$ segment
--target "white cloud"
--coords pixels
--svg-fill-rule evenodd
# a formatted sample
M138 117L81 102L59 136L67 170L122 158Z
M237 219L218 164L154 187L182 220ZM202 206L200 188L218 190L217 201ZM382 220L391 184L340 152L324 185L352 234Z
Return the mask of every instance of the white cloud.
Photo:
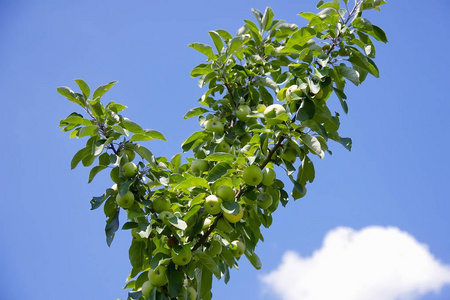
M313 253L312 257L303 257L295 252L290 251L285 253L280 264L277 269L260 278L265 287L281 299L290 300L325 300L329 299L338 300L412 300L431 292L437 292L445 285L450 283L450 266L442 264L433 257L427 246L418 242L413 236L394 227L385 227L371 226L358 231L348 228L340 227L328 232L324 240L322 248Z

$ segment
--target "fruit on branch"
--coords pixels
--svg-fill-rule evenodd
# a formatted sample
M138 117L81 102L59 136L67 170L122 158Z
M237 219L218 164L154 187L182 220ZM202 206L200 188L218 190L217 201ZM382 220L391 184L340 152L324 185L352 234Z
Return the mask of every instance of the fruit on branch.
M125 177L130 178L134 177L137 174L138 170L136 164L135 164L132 162L128 162L123 165L123 172L125 176Z
M166 224L170 224L169 219L175 216L174 215L172 212L165 210L167 211L161 211L163 212L159 213L158 217Z
M216 229L217 229L225 233L229 233L229 232L233 231L233 228L225 218L220 218L217 222ZM224 215L225 217L225 212Z
M189 300L197 300L197 292L194 287L190 286L187 289L187 291L189 295Z
M219 134L223 134L224 130L224 125L217 119L213 118L213 119L205 121L204 126L207 131L212 132Z
M154 269L150 269L148 272L148 277L150 282L155 286L159 287L164 285L168 283L167 272L167 267L163 265L159 265Z
M197 159L193 161L191 165L191 171L194 173L201 173L207 170L208 166L208 162L202 159Z
M143 293L141 294L145 296L145 297L149 297L150 295L150 293L154 286L151 282L150 280L146 281L142 284L141 292Z
M270 125L278 124L288 120L288 116L285 109L282 105L278 104L273 104L269 106L264 110L264 114L266 122Z
M256 186L261 183L261 182L263 178L263 173L259 167L255 165L252 165L248 167L243 171L243 179L246 184L252 186Z
M251 117L247 116L250 114L251 110L249 106L245 104L243 104L239 106L236 111L236 115L238 119L245 122L246 121Z
M129 162L130 160L130 162L134 160L135 156L135 152L133 150L129 149L125 149L125 152L127 156L128 160Z
M230 249L231 249L234 256L238 258L242 256L242 254L244 254L245 249L245 245L242 241L238 240L234 240L236 241L232 241L230 245Z
M188 246L185 246L181 247L176 247L172 248L171 252L172 260L176 265L183 266L189 263L191 259L192 254L191 250Z
M257 205L263 209L266 209L270 207L273 201L272 197L269 193L263 192L265 193L259 193L257 197Z
M286 103L289 103L297 99L302 95L303 91L296 85L291 85L286 91Z
M160 213L164 211L169 211L171 206L171 203L169 199L163 196L153 200L153 209L156 213Z
M214 215L220 213L221 211L221 207L222 199L214 195L210 195L206 197L204 205L205 210L210 214Z
M236 215L229 213L228 213L224 211L223 215L228 222L232 223L236 223L240 221L243 217L244 211L241 205L239 203L239 210L237 214Z
M123 196L120 196L119 192L116 197L116 201L117 205L125 209L130 208L134 203L135 199L134 195L131 191L127 191Z
M230 202L234 201L235 197L235 193L233 189L231 187L224 185L219 187L218 187L216 191L216 196L226 202Z
M276 175L275 171L272 169L268 168L264 168L264 170L262 170L263 174L262 183L263 185L268 186L272 185L275 179Z
M214 257L221 253L222 249L222 244L217 240L213 239L211 242L209 247L206 251L206 253L212 257Z
M230 152L231 148L231 146L224 140L222 141L215 147L214 152L226 152L226 153Z

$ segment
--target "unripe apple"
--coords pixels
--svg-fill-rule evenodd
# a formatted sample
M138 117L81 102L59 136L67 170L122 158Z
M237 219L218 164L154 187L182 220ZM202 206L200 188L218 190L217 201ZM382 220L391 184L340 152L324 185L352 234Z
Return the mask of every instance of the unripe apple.
M258 104L256 108L259 113L264 113L265 109L266 109L266 105L262 104Z
M212 257L214 257L221 253L222 249L222 245L219 241L215 240L212 240L209 247L206 251L206 253Z
M273 200L271 195L268 193L259 193L257 197L257 205L263 209L267 209L271 205Z
M234 201L235 197L235 193L233 189L231 187L223 185L216 189L216 196L226 202L230 202Z
M238 258L242 256L242 254L244 254L245 249L245 245L242 241L238 240L234 240L236 241L232 241L232 242L230 245L230 249L231 249L234 256Z
M146 281L142 284L141 292L143 293L141 294L145 296L145 297L149 297L150 295L150 293L154 286L151 282L150 280Z
M227 142L223 140L222 142L221 142L215 147L214 152L223 152L227 153L230 152L231 148L231 147Z
M303 91L296 85L291 85L286 91L286 103L290 103L292 101L296 99L294 98L293 100L293 95L300 96L302 95Z
M191 171L194 173L201 173L207 170L208 166L208 162L202 159L197 159L193 161L191 165Z
M248 144L248 143L251 139L251 135L247 134L243 135L243 136L239 138L240 142L240 146L243 147Z
M172 212L168 211L161 211L163 212L159 213L158 217L164 222L162 223L169 224L171 223L167 220L169 219L175 216L174 215Z
M128 162L123 165L123 170L125 177L130 178L134 177L137 174L138 170L136 165L132 162Z
M162 286L168 283L168 279L166 274L167 272L167 268L163 265L159 265L153 270L154 269L150 269L148 272L148 277L150 281L153 285L158 287L161 286Z
M129 149L125 149L125 152L128 158L128 162L129 160L130 162L134 160L135 156L135 152L133 150Z
M164 211L169 211L171 206L171 203L169 199L163 196L153 200L153 209L156 213L160 213Z
M239 210L237 214L236 215L225 212L224 211L223 215L227 221L231 223L235 223L239 222L242 218L244 213L243 209L241 205L239 205Z
M247 116L250 114L251 110L249 106L245 104L243 104L238 107L236 111L236 115L238 119L245 122L246 121L251 117Z
M177 264L175 265L183 266L189 263L190 262L192 253L190 248L188 246L184 246L179 249L172 248L171 253L173 263Z
M285 109L282 105L278 104L272 104L265 109L264 112L265 119L268 124L271 125L277 124L287 120L288 116ZM281 118L276 118L279 117Z
M118 193L116 197L116 201L117 205L125 209L129 208L133 205L135 200L134 195L131 191L127 191L125 195L122 196Z
M217 214L221 212L221 208L220 204L222 203L222 200L216 196L214 195L210 195L206 197L204 207L207 212L213 215Z
M261 182L263 178L263 173L259 167L255 165L251 165L244 170L243 175L243 179L245 183L251 186L256 186L261 183Z
M223 134L224 130L224 125L218 120L213 119L205 121L204 125L206 130L210 132L213 132L219 134Z
M197 292L194 287L190 286L187 289L187 291L189 295L189 300L197 300Z
M229 232L233 231L233 228L226 219L222 218L220 218L217 222L216 228L221 231L225 233L229 233ZM225 213L224 214L225 216Z
M276 175L275 171L273 169L265 168L264 168L263 172L263 176L262 183L263 185L268 186L272 185L275 179Z

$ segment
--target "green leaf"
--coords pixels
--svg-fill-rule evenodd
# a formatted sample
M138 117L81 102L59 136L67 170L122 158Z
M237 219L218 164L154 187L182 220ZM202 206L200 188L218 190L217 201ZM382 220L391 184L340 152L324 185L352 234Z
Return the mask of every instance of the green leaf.
M324 152L321 147L321 145L319 141L315 136L310 136L312 135L304 134L306 135L302 135L301 139L306 146L315 154L322 158L324 157Z
M202 265L202 268L197 268L195 271L195 277L197 281L197 285L198 299L201 300L211 300L212 296L211 292L212 286L212 275L213 275L211 271Z
M223 43L221 38L219 34L215 31L209 31L209 34L214 43L215 46L218 52L219 54L223 48Z
M199 260L199 261L203 266L203 267L207 269L217 277L217 279L220 279L221 275L217 264L209 255L203 252L199 251L195 251L194 254Z
M247 258L251 263L254 267L255 269L260 270L262 266L262 264L259 258L256 254L257 253L250 253L247 251L245 251L245 254Z
M197 143L201 143L208 135L208 134L202 131L199 131L194 133L183 142L182 145L183 152L186 152L192 149Z
M315 106L313 101L308 98L306 98L301 102L297 115L296 119L302 122L313 118L315 114Z
M186 179L177 185L175 188L176 189L182 190L195 187L202 187L208 189L210 188L207 180L203 178L199 177L191 177Z
M117 81L112 81L105 85L100 86L94 91L93 98L94 100L98 98L101 98L111 87L117 83Z
M141 126L134 122L126 118L124 118L122 122L122 127L133 133L144 133L144 131Z
M243 35L234 37L231 41L230 47L229 47L228 51L228 55L230 56L234 54L240 47L247 43L250 39L250 35L246 34Z
M295 180L294 180L292 176L289 176L289 177L291 181L294 185L293 192L292 190L292 195L294 199L295 200L296 200L305 196L306 192L306 187L302 186L300 183Z
M201 107L198 107L191 109L187 112L186 113L183 117L183 119L188 119L198 115L205 114L203 113L209 112L209 110L205 108Z
M117 210L117 211L113 218L107 224L105 227L106 241L109 248L114 238L115 234L119 227L119 210Z
M150 163L155 164L156 162L155 158L151 151L142 145L137 144L132 147L135 152Z
M101 206L101 205L107 198L107 194L105 193L102 195L97 197L93 197L90 202L91 206L91 210L97 209L97 208Z
M240 207L239 203L235 202L222 202L221 205L222 210L226 213L236 215L238 214L241 207Z
M205 158L204 159L204 160L211 161L216 161L221 162L232 163L235 157L234 155L227 153L215 153L211 154Z
M231 167L228 163L222 162L220 163L219 163L210 170L207 178L208 182L212 182L216 180L226 174L229 169L231 169Z
M368 31L365 31L379 41L385 43L389 42L388 41L387 37L384 31L379 27L375 25L372 25L372 30Z
M89 174L89 178L88 183L92 182L92 181L94 178L98 173L106 168L106 166L102 165L98 165L100 166L97 166L91 169L90 173Z
M95 157L99 155L103 152L106 142L106 140L102 139L101 140L97 140L93 145L93 149L92 153Z
M205 55L210 59L212 59L214 58L214 54L212 49L211 46L207 45L203 43L191 43L193 44L189 44L188 46L200 52Z
M145 131L144 129L144 133L135 133L130 139L131 142L136 141L146 141L155 139L155 138L166 141L166 140L162 133L159 132L155 130L146 129Z
M305 155L302 161L302 163L297 176L297 182L298 182L303 186L305 186L307 182L313 183L312 182L314 181L315 177L315 171L314 166L312 162L309 158L309 157Z
M261 23L261 27L263 30L267 30L271 27L274 14L271 8L269 7L267 7L262 18Z
M142 267L144 263L145 257L144 252L146 248L145 246L145 242L139 241L135 239L133 239L131 245L129 249L129 259L131 264L133 268L142 269Z
M197 77L197 76L209 74L212 70L211 64L200 64L193 68L190 74L191 77Z
M172 299L176 299L177 297L180 293L183 287L184 273L179 271L180 270L175 269L175 266L169 265L169 267L167 271L168 283L168 289L169 295Z
M80 149L73 157L71 161L71 169L74 169L82 159L91 153L91 148L90 150L87 146L86 148Z
M80 138L87 136L93 136L98 135L98 126L96 125L91 125L89 126L85 126L79 129L78 134L77 132L77 137Z
M232 39L232 35L230 34L225 30L221 29L217 29L216 31L223 39L228 40Z
M288 41L285 47L286 51L291 51L294 47L298 46L302 47L312 38L316 35L316 31L313 29L309 27L303 27L295 33Z
M174 216L172 217L167 219L169 223L173 225L175 227L183 231L187 229L187 225L185 221L184 221L180 218L176 216Z
M71 115L66 118L67 119L61 120L70 124L80 125L84 125L89 126L93 124L92 121L82 117L82 116L75 115Z
M57 90L57 92L67 98L68 100L81 106L84 108L85 106L85 101L80 94L77 94L74 92L68 87L58 87Z
M80 79L75 79L76 84L77 83L85 98L86 99L88 99L90 95L90 89L86 82L84 80Z
M276 92L278 92L279 88L277 83L276 83L269 77L264 77L266 78L261 78L260 81L264 87L265 86L266 86L272 89Z
M358 72L352 68L347 67L343 65L342 65L340 66L339 67L339 71L345 78L349 80L356 85L358 85L360 84L360 80L359 76L360 76Z

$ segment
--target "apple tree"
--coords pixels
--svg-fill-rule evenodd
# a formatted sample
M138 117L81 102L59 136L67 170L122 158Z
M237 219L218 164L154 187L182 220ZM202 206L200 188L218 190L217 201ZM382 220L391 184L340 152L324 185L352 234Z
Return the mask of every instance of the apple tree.
M191 73L206 90L199 100L199 106L188 111L183 118L198 117L199 129L184 140L181 146L186 158L178 154L171 158L156 157L140 142L166 138L158 131L144 128L122 115L126 106L114 102L102 103L102 96L117 82L111 82L95 89L92 94L88 84L80 79L75 80L81 92L75 92L67 87L58 87L57 92L81 107L83 114L75 112L59 122L63 132L70 132L70 138L87 138L85 146L76 153L71 162L72 170L81 162L83 166L90 167L89 182L100 172L108 171L113 183L103 194L90 200L92 210L102 207L106 217L106 242L110 246L119 227L119 213L126 214L127 222L120 227L130 232L131 240L129 251L131 270L126 285L129 299L211 299L212 277L230 281L230 268L237 268L240 257L245 256L257 270L262 266L254 249L262 239L261 227L271 227L273 213L278 207L305 196L307 183L313 182L316 174L311 156L324 157L329 151L329 141L334 141L351 150L352 140L339 134L340 114L329 109L328 101L333 98L339 101L344 113L348 113L346 83L361 84L369 74L378 77L379 71L374 61L375 53L374 41L387 42L384 31L362 16L366 10L378 10L385 0L360 0L350 7L347 0L319 1L317 13L303 12L298 14L308 22L302 27L275 19L273 11L267 7L264 12L252 9L256 21L246 20L235 36L224 30L209 31L213 46L196 42L189 46L205 55L206 61L194 67ZM276 174L285 171L293 187L290 192Z

